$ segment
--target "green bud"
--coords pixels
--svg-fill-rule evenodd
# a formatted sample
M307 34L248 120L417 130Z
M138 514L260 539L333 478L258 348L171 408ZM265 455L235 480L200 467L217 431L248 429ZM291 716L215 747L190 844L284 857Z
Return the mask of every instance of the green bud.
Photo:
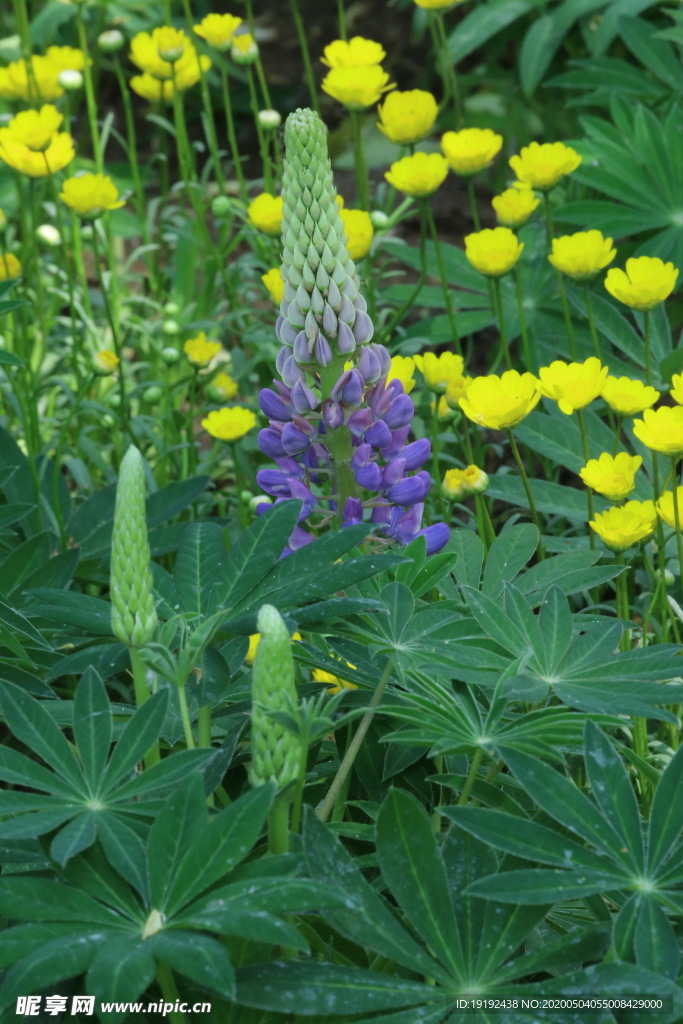
M157 385L152 385L144 390L142 395L143 401L149 404L158 404L162 397L162 389Z
M181 313L181 308L178 303L173 301L169 301L164 305L163 310L165 316L172 318L176 317Z
M123 33L116 29L110 29L100 34L97 41L101 50L106 53L112 53L117 52L124 47L126 41Z
M273 504L273 499L266 495L255 495L250 498L248 505L249 509L253 512L256 512L257 507L261 504Z
M137 448L131 444L121 463L117 487L112 542L110 592L112 611L112 628L115 635L130 648L142 647L153 639L158 623L152 590L153 585L146 523L145 500L145 480L142 456Z
M120 394L116 391L112 391L107 398L107 402L110 407L115 409L119 408L121 403L121 399Z
M174 320L165 320L162 324L162 331L165 335L170 336L174 336L178 334L180 330L179 324Z
M273 719L268 713L288 711L297 701L291 640L285 623L277 609L271 605L263 605L258 613L257 628L261 638L257 648L252 671L252 758L249 779L254 786L274 781L280 788L297 778L304 752L299 738Z
M164 347L161 352L161 357L163 361L167 366L171 366L177 364L181 357L181 353L176 348L170 347Z
M215 217L225 217L231 212L232 206L230 198L224 195L219 195L213 199L211 206L211 211Z

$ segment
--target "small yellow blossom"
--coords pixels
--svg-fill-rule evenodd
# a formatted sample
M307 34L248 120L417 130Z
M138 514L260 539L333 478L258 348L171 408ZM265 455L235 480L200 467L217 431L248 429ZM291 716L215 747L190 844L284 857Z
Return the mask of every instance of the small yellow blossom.
M281 196L276 197L268 193L261 193L250 202L247 210L248 220L252 226L269 235L275 235L280 234L283 214L283 200Z
M671 490L667 490L660 495L656 503L656 510L658 514L665 523L673 529L677 529L674 501L674 492ZM683 487L679 485L676 489L676 504L678 505L679 521L679 528L683 522Z
M36 152L41 152L47 149L62 123L63 115L52 104L45 104L38 110L29 110L21 112L15 115L7 126L8 138Z
M368 67L381 64L387 54L381 44L356 35L348 41L339 39L332 42L325 47L321 63L330 68Z
M67 206L83 218L93 219L98 217L106 211L112 211L125 205L125 201L120 199L117 188L109 177L101 174L86 173L65 180L60 197Z
M429 92L417 89L408 91L395 91L388 94L384 102L378 109L380 120L376 125L394 143L405 145L415 143L424 137L432 129L438 113L438 107L435 97Z
M589 523L590 528L601 538L607 547L617 551L624 550L650 537L653 533L656 522L653 502L631 501L620 507L613 507L595 515L595 519Z
M409 394L413 389L415 385L414 375L416 363L412 357L403 357L398 355L391 358L391 366L387 377L386 384L389 384L392 380L396 379L401 382L405 394Z
M425 197L431 195L444 181L448 173L448 165L446 160L439 154L434 153L430 154L420 152L404 157L391 165L389 171L385 173L385 179L395 188L409 196Z
M321 84L321 89L350 110L363 110L378 103L384 93L394 88L395 84L390 82L389 75L378 65L358 67L334 67L327 74Z
M602 393L602 397L611 409L623 417L636 415L651 407L659 399L659 392L653 387L646 385L641 380L633 380L625 376L618 378L611 376L607 376Z
M642 256L626 260L626 271L616 268L611 269L606 276L604 284L607 291L619 301L632 308L642 311L651 310L669 297L674 290L679 272L670 261L665 263L657 257Z
M183 346L183 350L188 360L193 366L200 367L206 367L222 348L221 343L207 340L204 330L199 335L193 338L186 340Z
M261 275L261 279L269 293L272 300L278 307L284 295L284 282L282 276L280 267L276 267L268 270L265 274Z
M497 430L506 430L515 427L534 409L541 397L539 382L532 374L509 370L498 376L493 374L475 378L468 384L466 396L459 400L460 407L468 418L479 425Z
M83 71L85 67L85 60L84 53L81 49L67 46L50 45L45 52L45 58L57 71L70 70ZM93 60L89 60L90 65Z
M490 129L468 128L456 132L450 131L445 133L441 140L441 147L450 167L455 173L465 176L474 175L489 165L502 149L503 137Z
M20 260L12 253L0 253L0 281L12 280L21 276L22 272L22 268Z
M449 381L446 388L445 397L447 402L452 409L460 410L459 400L466 396L467 390L472 381L472 378L462 375Z
M253 36L247 32L233 35L231 46L231 56L236 63L245 65L254 63L259 58L259 48Z
M256 633L249 636L249 647L245 659L246 665L252 665L254 661L257 649L261 639L261 633ZM298 632L293 633L291 638L292 642L296 640L300 641L303 639L302 635Z
M236 381L227 373L221 372L216 375L210 383L209 388L210 394L220 401L231 401L238 393L239 387Z
M156 78L147 71L142 74L131 77L129 84L132 90L137 94L151 103L168 103L172 102L174 91L173 82L168 80L161 80Z
M37 178L46 177L61 170L69 164L76 154L72 137L67 133L56 133L45 150L36 152L13 138L9 127L0 129L0 159L15 170L30 177Z
M230 48L234 32L242 23L242 18L229 14L209 14L204 17L200 24L194 26L195 33L206 41L209 45L222 52Z
M134 91L151 102L171 101L174 90L181 92L190 88L200 80L202 74L208 71L213 64L207 55L199 55L191 39L183 32L162 27L154 30L152 33L140 32L131 40L130 58L144 74L131 78L130 85ZM162 59L161 52L172 53L163 48L169 43L168 31L178 32L178 36L172 38L182 41L182 54L174 61Z
M575 362L569 363L558 360L539 370L540 386L543 395L557 402L561 411L568 415L586 406L601 395L608 372L608 368L603 366L597 357L590 357L582 363Z
M614 456L604 452L596 459L590 459L580 471L580 475L586 486L613 501L620 501L628 495L635 487L635 475L642 463L642 458L638 456L632 456L625 452L621 452Z
M576 280L584 280L592 277L614 260L616 254L612 238L605 238L599 230L590 230L552 239L552 252L548 257L549 262L559 271Z
M213 437L223 441L230 442L238 440L250 431L256 425L257 421L255 414L250 410L242 407L224 407L218 410L211 411L206 418L201 421L202 426Z
M328 688L327 692L334 695L340 692L344 689L358 689L357 684L341 678L325 670L319 669L313 669L312 673L312 677L315 682L331 684ZM357 667L348 662L343 662L354 671ZM335 656L335 660L343 661Z
M498 277L507 273L515 266L521 255L525 243L518 242L517 236L507 227L498 227L494 229L487 229L465 236L465 254L469 262L481 273L487 276Z
M164 26L154 30L153 35L154 40L159 57L165 62L173 64L180 60L184 52L186 43L189 40L184 31L168 26Z
M487 474L476 466L472 464L463 469L448 469L444 476L441 489L444 496L451 501L460 501L464 498L474 494L484 493L489 484L489 479Z
M429 10L443 10L454 5L454 3L462 2L462 0L413 0L418 7Z
M93 358L93 366L95 373L99 376L108 376L114 373L118 366L120 361L118 356L113 352L109 350L100 350Z
M415 364L422 374L426 383L429 388L439 394L445 394L448 384L452 381L462 381L464 365L462 356L447 351L437 355L431 351L413 356Z
M540 204L540 200L529 186L518 188L508 188L491 200L499 224L509 227L518 227L527 221Z
M683 454L683 406L668 407L664 406L655 410L651 409L645 409L642 420L636 419L633 424L633 431L635 435L644 445L652 450L671 456L678 456Z
M343 208L339 212L343 224L347 251L352 260L356 261L365 256L371 247L374 231L370 216L366 211Z
M454 417L455 411L451 405L450 406L447 400L445 394L441 394L438 398L438 405L435 401L430 403L430 409L433 414L436 409L436 414L438 422L443 423L449 423Z
M561 142L539 144L533 141L529 146L523 147L520 153L511 157L509 164L519 180L536 189L547 190L551 188L580 165L582 158L575 150Z
M672 397L677 404L683 405L683 374L673 374L672 379L672 387L669 392Z

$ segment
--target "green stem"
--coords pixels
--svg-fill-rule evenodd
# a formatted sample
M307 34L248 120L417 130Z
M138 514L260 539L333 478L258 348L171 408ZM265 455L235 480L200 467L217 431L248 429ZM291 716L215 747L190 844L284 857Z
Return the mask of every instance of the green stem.
M180 706L183 729L187 749L195 749L196 745L192 731L187 701L186 686L184 685L178 687L179 702Z
M221 65L221 82L224 108L226 120L226 129L236 176L239 184L241 202L247 203L247 187L244 175L236 136L233 112L231 102L228 75L224 61Z
M581 435L585 465L589 462L590 456L587 436L583 414L581 409L577 409L577 414ZM586 491L588 515L589 522L593 520L594 514L593 498L591 489L587 487ZM595 548L595 540L594 531L589 529L589 542L591 549Z
M138 710L151 696L147 680L147 668L137 649L130 647L129 652L133 677L136 706ZM160 761L159 743L157 739L144 758L144 766L148 769Z
M61 546L63 550L67 550L67 540L63 515L59 498L59 484L62 452L67 439L67 434L69 426L79 408L83 398L95 380L92 373L81 385L71 408L60 429L55 450L52 484L52 502L59 526Z
M554 226L553 217L549 194L546 190L542 193L543 197L544 210L546 225L548 248L552 248L552 241L554 237Z
M290 829L292 833L298 833L300 829L303 801L303 797L305 786L307 764L306 763L306 755L299 758L299 769L292 805ZM304 752L308 747L307 743Z
M344 4L344 0L337 0L337 4L338 20L340 37L343 41L347 39L346 22Z
M453 338L456 353L462 357L462 349L450 289L438 233L428 199L424 199L419 203L424 210L434 246L449 322Z
M245 507L242 495L244 488L244 480L239 462L237 445L230 445L235 478L235 483L239 521L242 529L246 529L249 525L248 509Z
M678 456L672 457L672 470L673 474L672 487L674 515L676 537L678 558L679 562L680 583L683 588L683 538L681 534L681 517L679 505L678 485L678 481L676 469Z
M468 176L466 180L470 209L474 226L478 233L481 229L481 224L478 211L472 176Z
M500 282L500 278L496 276L493 280L493 290L495 310L500 332L500 337L501 345L507 369L512 369L512 363L509 349L503 309Z
M434 399L431 424L432 460L432 472L437 495L438 495L439 508L442 519L447 522L447 514L443 494L441 488L441 478L439 466L439 450L438 435L439 429L438 414L439 396L434 394Z
M644 339L645 359L646 379L647 385L652 386L651 344L650 335L650 310L644 312L643 316L644 326Z
M595 354L602 363L602 357L599 339L595 324L592 302L588 279L584 283L584 295L589 327L593 343Z
M675 617L669 604L666 591L666 548L663 525L661 518L657 517L656 534L658 569L661 581L660 596L660 616L662 632L666 631L665 626L670 617L675 624ZM661 492L660 488L658 458L658 453L652 450L653 499L656 504Z
M211 706L207 704L198 709L198 746L210 748L212 744L211 739L212 735Z
M83 17L83 6L79 3L76 8L76 16L79 45L84 57L83 74L87 113L95 165L98 173L103 173L103 159L97 120L97 110L87 39Z
M357 207L365 211L370 211L370 187L362 131L362 120L360 111L350 110L349 114L352 130L353 139L356 182L356 199Z
M134 444L136 440L130 429L126 397L124 367L122 356L122 347L120 343L117 326L110 301L108 291L105 285L101 265L101 260L97 236L97 227L94 223L92 238L94 259L96 266L96 272L102 295L105 311L112 335L115 352L119 360L118 373L120 403L118 411L122 442L127 431ZM110 282L114 275L113 265L110 269Z
M289 852L289 822L291 798L290 794L278 794L268 815L268 842L269 852L274 855L282 854Z
M465 805L468 800L477 776L478 770L483 759L484 753L482 747L477 747L471 762L469 771L463 789L457 802L457 806Z
M560 271L556 270L556 275L566 329L569 343L570 353L573 361L578 361L578 354L571 315L567 298L564 280Z
M541 526L530 485L523 462L516 443L512 430L508 429L507 433L510 443L512 452L522 480L529 506L530 516L539 533L539 537L537 549L537 553L539 560L544 560L544 555Z
M444 87L444 92L448 92L453 101L456 128L460 127L463 121L461 100L455 67L450 54L443 16L440 12L436 12L435 17L438 38L441 50L441 58Z
M617 555L617 563L623 568L616 580L617 610L618 617L623 621L627 621L630 616L628 589L628 574L625 565L624 551L620 551ZM629 629L625 626L620 641L620 651L631 650L631 634Z
M166 963L159 962L157 966L157 979L165 1002L175 1005L179 998L178 990L172 970ZM171 1010L166 1018L174 1024L186 1024L185 1014L179 1011Z
M349 774L359 750L372 721L376 709L380 703L390 679L394 655L393 650L389 656L387 662L365 713L362 718L326 795L318 809L317 814L321 821L325 822L329 816L334 806L336 798Z
M427 224L422 205L420 203L420 240L419 244L420 272L416 286L405 301L394 314L382 330L382 337L386 342L390 339L394 329L401 321L403 317L413 306L424 285L427 276L426 247Z
M522 342L522 350L525 368L528 372L535 373L536 361L532 359L531 351L524 307L521 268L521 262L518 261L515 268L516 284L516 299Z
M304 68L304 72L309 91L312 110L319 114L319 111L316 85L311 62L309 49L306 35L298 6L297 0L290 0L290 6L301 51Z
M258 99L256 93L254 77L251 67L247 67L247 75L250 97L250 103L255 124L263 168L264 190L272 194L274 191L274 184L271 166L269 146L258 116L260 107L259 109Z

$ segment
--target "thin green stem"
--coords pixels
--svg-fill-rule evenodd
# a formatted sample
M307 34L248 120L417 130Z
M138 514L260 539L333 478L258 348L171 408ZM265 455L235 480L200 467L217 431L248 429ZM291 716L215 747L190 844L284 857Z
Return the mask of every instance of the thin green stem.
M476 779L478 771L484 756L484 752L481 747L477 747L471 761L470 767L463 789L457 802L457 806L465 805L468 800Z
M67 539L63 515L59 498L59 484L62 452L67 439L69 426L79 408L83 398L95 380L92 373L81 385L73 404L61 426L55 449L52 483L52 502L59 528L61 546L64 551L67 547Z
M220 68L223 103L226 120L226 129L236 176L239 184L240 196L242 202L246 203L248 194L246 182L243 171L236 135L230 93L227 69L224 60Z
M289 852L289 826L291 795L287 794L280 794L276 797L268 816L268 842L269 852L274 855L283 854Z
M77 4L76 11L77 29L80 48L84 56L83 69L84 86L86 99L86 107L95 165L98 173L103 173L103 158L97 120L97 108L85 26L83 18L83 5Z
M643 316L644 326L643 330L644 336L645 364L647 385L652 386L652 371L651 350L650 327L650 310L645 310Z
M256 129L263 169L264 187L266 192L274 193L274 186L268 142L258 116L260 110L256 93L254 77L251 67L247 66L247 75L251 107Z
M512 431L510 428L507 432L512 452L521 477L527 498L531 518L539 533L539 537L537 549L537 553L539 560L544 560L544 552L542 540L542 531L528 477Z
M394 652L389 655L387 662L365 713L362 718L326 795L318 809L317 814L321 821L325 822L333 809L337 795L341 790L350 772L356 757L372 721L376 709L380 703L390 679L393 662Z
M670 619L675 623L675 614L673 614L667 598L666 575L666 548L663 525L661 518L657 517L655 537L656 536L658 569L661 581L660 596L660 608L659 608L662 632L666 631L666 622ZM653 498L656 504L660 496L660 490L658 454L655 450L651 452L652 465L653 487Z
M130 647L129 652L133 676L136 707L140 708L149 699L151 695L147 680L147 668L137 649ZM144 757L144 766L148 769L160 761L159 743L157 739L151 748Z
M179 995L172 969L165 963L159 962L157 968L157 979L165 1002L175 1006L179 999ZM166 1018L174 1024L186 1024L186 1018L184 1013L175 1010L171 1010Z
M347 39L346 21L345 16L344 0L337 0L337 4L338 20L340 37L343 41Z
M595 355L602 363L602 356L600 344L595 323L589 284L588 280L584 280L584 296L590 332L592 337Z
M420 236L419 249L420 271L417 284L408 297L382 329L382 337L385 341L390 339L394 329L401 321L403 317L413 306L424 285L427 275L426 252L426 239L428 226L424 214L422 203L419 208L420 212Z
M431 421L431 444L432 466L432 473L434 480L441 517L445 522L447 515L444 498L441 487L441 478L439 466L439 444L438 439L439 427L438 414L439 396L434 394L434 398Z
M424 199L419 203L424 210L435 251L450 327L453 337L454 346L457 354L462 356L462 350L455 312L453 308L451 292L438 233L431 208L428 200Z
M568 340L570 352L573 361L578 361L578 353L571 315L568 302L564 280L560 271L556 270L556 275Z
M581 436L585 465L590 461L590 455L587 434L582 409L577 409L577 415ZM586 491L588 515L589 522L593 520L594 514L593 498L591 489L587 486ZM589 529L589 541L591 549L595 549L595 538L594 531Z
M119 337L117 324L114 315L107 288L104 281L101 264L101 259L97 237L97 228L94 224L92 238L94 259L96 266L96 271L102 295L105 311L112 335L115 353L119 359L118 372L120 403L118 411L121 433L121 442L127 431L135 444L135 439L130 429L128 414L124 369L122 358L122 348ZM110 282L114 275L114 268L110 267Z
M246 529L249 524L248 510L245 506L242 493L245 488L243 476L238 456L238 446L233 443L230 447L232 457L235 479L235 484L239 519L242 529Z
M504 358L507 369L512 369L512 364L508 342L501 294L500 279L498 276L493 279L493 290L495 309L500 332L500 340Z
M211 705L207 704L199 708L198 713L198 746L203 747L211 747L212 730L211 711Z
M681 534L681 515L679 506L678 481L676 469L678 457L672 458L672 467L673 475L672 488L674 515L677 549L679 563L680 581L681 586L683 587L683 538Z
M186 686L178 686L178 694L184 735L187 749L195 749L196 745L192 731L187 701Z
M628 621L630 617L628 590L628 574L625 564L624 552L620 551L617 555L617 563L623 567L616 580L617 616L624 622ZM631 634L630 629L625 626L620 641L620 651L631 650Z
M545 216L547 237L548 248L552 248L552 241L554 237L554 226L552 210L549 194L546 190L542 193L543 197L544 211Z
M476 231L479 232L481 229L481 224L478 211L472 176L468 176L466 180L467 182L467 189L470 208L473 223Z
M517 261L515 272L516 298L522 343L522 352L526 371L532 373L536 372L536 362L532 358L529 338L524 307L522 282L521 267L521 262Z
M444 89L453 100L456 128L460 127L463 121L462 108L455 66L451 58L442 12L436 11L435 16L437 35L441 50L441 59Z
M307 83L309 91L312 109L317 113L319 112L317 92L306 34L298 6L297 0L290 0L290 6L301 51L304 68L304 73Z
M362 116L359 111L351 110L349 114L352 130L353 139L356 182L356 202L359 209L370 211L370 187L362 130Z

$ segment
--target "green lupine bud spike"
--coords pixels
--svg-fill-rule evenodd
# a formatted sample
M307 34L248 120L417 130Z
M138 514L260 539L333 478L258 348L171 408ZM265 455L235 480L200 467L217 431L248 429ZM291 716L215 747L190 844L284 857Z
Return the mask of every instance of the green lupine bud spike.
M151 641L155 634L158 621L153 599L153 587L145 512L145 482L142 456L137 448L131 444L121 463L117 488L112 543L110 590L112 610L112 628L115 635L129 647L138 648Z
M288 711L296 701L294 665L290 635L280 613L273 605L263 605L258 613L257 626L260 637L252 670L252 755L250 778L252 785L261 785L273 781L281 788L298 777L303 752L299 737L274 720L269 712Z
M340 360L348 358L357 345L371 341L372 325L366 314L366 306L359 293L360 284L355 265L348 253L327 150L326 128L318 115L308 109L299 109L288 117L285 128L286 151L283 176L282 275L285 284L277 330L279 341L293 349L293 361L301 367L315 361L324 368L334 361L339 372ZM296 367L283 367L283 380L290 387L299 376ZM342 310L341 291L350 299ZM335 283L330 302L330 281ZM299 334L303 327L305 338Z

